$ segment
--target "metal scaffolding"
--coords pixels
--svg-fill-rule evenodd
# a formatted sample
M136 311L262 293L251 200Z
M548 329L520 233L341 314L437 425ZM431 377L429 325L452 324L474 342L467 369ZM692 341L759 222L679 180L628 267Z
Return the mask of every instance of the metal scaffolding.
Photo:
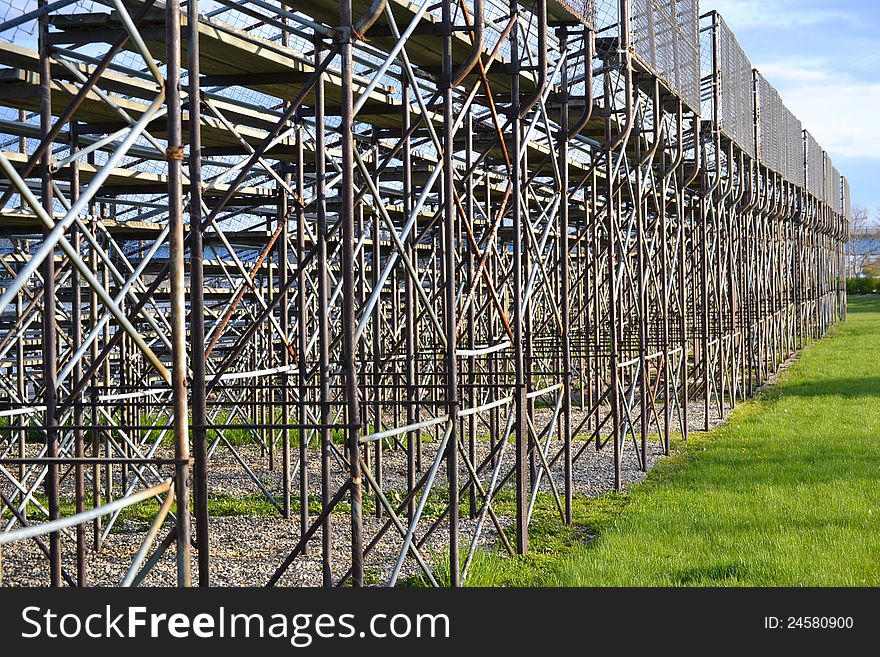
M51 585L88 585L90 556L107 548L123 508L152 499L159 503L121 584L139 584L166 553L175 555L178 585L211 584L212 464L231 458L254 491L289 522L288 544L267 584L283 583L293 563L316 563L324 586L396 583L413 572L432 584L462 585L481 545L525 554L536 504L551 503L561 523L571 523L577 470L591 467L590 453L610 452L617 489L627 460L643 470L691 425L706 428L766 382L785 360L845 315L845 247L848 235L849 185L747 57L718 13L700 14L697 0L59 0L43 0L6 13L0 28L0 287L0 550L27 544L48 560Z

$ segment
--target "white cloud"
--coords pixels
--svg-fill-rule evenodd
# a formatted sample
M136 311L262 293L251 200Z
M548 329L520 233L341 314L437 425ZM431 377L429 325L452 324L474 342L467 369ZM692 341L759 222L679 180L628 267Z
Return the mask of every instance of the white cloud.
M846 74L832 73L815 68L779 63L757 66L761 72L779 91L787 107L801 120L803 125L831 155L864 158L880 158L880 132L874 129L876 122L876 108L880 106L880 82L872 83L858 80Z
M788 0L712 0L700 2L701 13L715 8L733 28L799 26L816 24L835 19L851 19L850 15L834 10L802 7L802 3Z

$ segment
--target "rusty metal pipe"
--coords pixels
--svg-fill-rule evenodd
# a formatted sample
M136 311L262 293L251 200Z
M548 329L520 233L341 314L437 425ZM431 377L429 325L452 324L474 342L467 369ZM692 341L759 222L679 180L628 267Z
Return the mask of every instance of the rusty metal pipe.
M585 105L583 113L573 127L569 129L568 138L570 140L584 129L592 118L593 110L592 93L593 77L594 79L592 62L595 50L595 36L592 30L586 28L585 33L586 46L585 61ZM566 89L562 92L568 94Z
M533 94L520 110L519 119L523 120L540 99L545 91L548 81L547 42L547 13L546 0L537 0L537 5L535 11L538 21L538 78L535 90Z
M478 63L482 54L485 25L484 0L475 0L474 5L474 16L475 20L473 28L473 43L471 52L465 62L452 72L449 83L452 88L457 87Z

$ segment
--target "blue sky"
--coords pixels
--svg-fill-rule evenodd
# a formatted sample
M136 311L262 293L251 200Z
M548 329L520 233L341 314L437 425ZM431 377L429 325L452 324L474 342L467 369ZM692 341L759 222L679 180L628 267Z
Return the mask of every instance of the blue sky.
M724 17L754 66L778 89L785 103L830 154L835 165L850 181L853 201L880 213L880 81L880 1L869 0L701 0L700 6L702 14L715 8Z
M866 206L880 218L880 66L880 0L700 0L701 14L714 9L722 14L753 64L780 92L786 104L831 155L836 167L850 180L853 202ZM15 8L35 6L34 0L0 0L0 19L10 3ZM17 35L16 41L25 46L34 40L25 32Z

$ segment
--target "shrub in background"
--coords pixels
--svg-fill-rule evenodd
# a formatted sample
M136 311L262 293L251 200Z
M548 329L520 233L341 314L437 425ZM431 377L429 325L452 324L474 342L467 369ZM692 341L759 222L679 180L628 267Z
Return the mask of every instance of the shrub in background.
M846 281L847 287L847 293L851 295L868 294L873 294L880 293L880 277L875 277L867 276L865 277L849 279Z

